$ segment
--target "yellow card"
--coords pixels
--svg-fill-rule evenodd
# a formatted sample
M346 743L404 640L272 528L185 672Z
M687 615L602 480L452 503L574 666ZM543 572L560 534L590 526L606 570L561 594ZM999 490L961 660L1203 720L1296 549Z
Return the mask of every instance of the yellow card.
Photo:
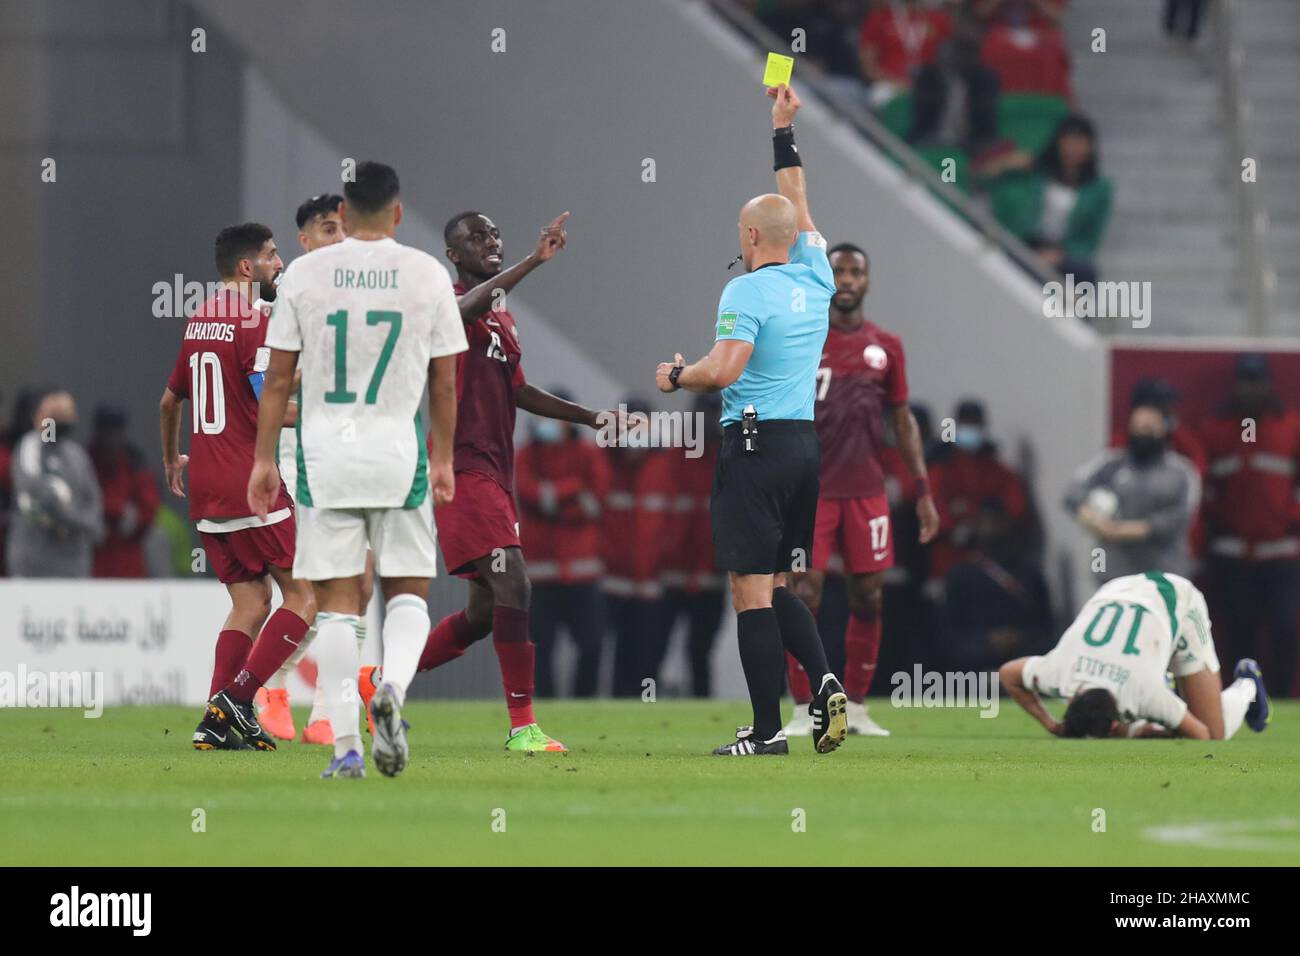
M794 64L794 58L773 52L768 52L763 82L766 87L773 87L789 83L791 78Z

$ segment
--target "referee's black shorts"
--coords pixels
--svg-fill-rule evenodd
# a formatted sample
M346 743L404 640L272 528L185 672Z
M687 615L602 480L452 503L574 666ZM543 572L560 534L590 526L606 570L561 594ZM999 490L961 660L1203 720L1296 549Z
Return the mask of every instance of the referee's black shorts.
M813 421L796 420L758 421L758 451L751 453L745 451L739 423L726 426L717 461L711 496L711 517L716 563L719 570L743 574L770 574L793 570L807 570L810 565L819 493L820 451Z

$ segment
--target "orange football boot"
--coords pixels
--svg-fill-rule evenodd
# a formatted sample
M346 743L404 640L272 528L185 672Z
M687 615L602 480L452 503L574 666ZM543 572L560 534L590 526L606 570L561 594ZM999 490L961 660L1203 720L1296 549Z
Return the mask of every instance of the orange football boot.
M310 723L305 727L302 737L302 743L306 744L333 745L335 740L329 720L321 719Z
M296 736L287 689L265 689L265 701L259 713L259 721L268 733L282 740L293 740ZM264 691L259 690L259 695Z
M377 690L382 677L382 668L378 666L365 666L360 669L358 684L369 731L373 737L374 729L373 719L370 713L370 703Z

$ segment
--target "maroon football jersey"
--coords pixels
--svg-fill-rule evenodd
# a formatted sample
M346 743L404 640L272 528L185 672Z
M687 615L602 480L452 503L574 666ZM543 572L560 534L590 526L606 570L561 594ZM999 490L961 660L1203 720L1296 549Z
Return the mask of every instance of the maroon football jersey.
M515 321L508 310L488 310L474 319L464 320L468 349L457 356L457 418L455 435L453 467L456 472L474 471L489 475L508 492L513 493L514 468L515 390L526 384L521 363L521 349ZM466 286L456 282L453 289L459 297L469 290Z
M821 448L820 496L828 498L872 497L884 492L884 475L876 454L884 444L884 409L906 403L908 394L902 341L868 321L850 333L830 326L817 375L816 428Z
M188 495L192 519L220 519L248 517L247 486L254 456L259 401L247 376L265 369L268 354L263 348L269 312L253 308L236 290L224 289L206 301L187 321L179 355L166 387L175 395L189 400L190 424ZM282 484L276 510L290 506L290 500Z

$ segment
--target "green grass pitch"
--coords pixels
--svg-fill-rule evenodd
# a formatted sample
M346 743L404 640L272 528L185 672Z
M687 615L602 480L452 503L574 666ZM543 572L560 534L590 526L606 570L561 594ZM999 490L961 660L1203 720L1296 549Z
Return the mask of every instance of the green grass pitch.
M365 863L436 865L580 864L647 865L771 864L1294 865L1300 862L1300 703L1280 704L1265 734L1243 730L1231 741L1063 741L1048 738L1007 700L996 719L981 719L974 710L893 710L881 699L872 714L895 733L890 739L850 738L837 753L819 758L807 739L792 740L789 758L712 758L706 751L728 739L747 708L739 702L540 702L543 727L570 745L569 755L511 755L502 750L504 710L498 702L416 702L410 706L412 762L400 779L384 779L372 768L364 781L320 781L328 750L287 743L276 753L196 753L188 747L197 709L148 707L109 710L99 719L84 719L78 710L0 711L0 861L6 864L323 865ZM195 809L202 809L205 832L194 832ZM1105 832L1095 832L1098 808L1105 812Z

